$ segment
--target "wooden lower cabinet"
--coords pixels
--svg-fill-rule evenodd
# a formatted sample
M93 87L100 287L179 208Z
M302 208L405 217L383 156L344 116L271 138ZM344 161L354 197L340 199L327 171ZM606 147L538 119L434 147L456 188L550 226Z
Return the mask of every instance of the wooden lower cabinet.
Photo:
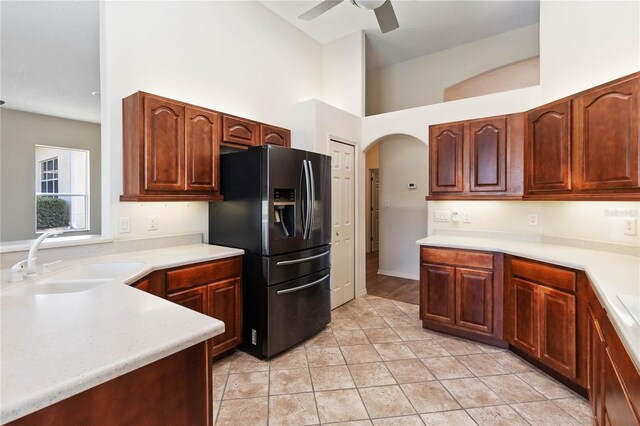
M211 363L206 342L202 342L179 352L159 360L20 418L8 424L13 426L32 425L185 425L209 425L213 424L212 405Z
M479 331L484 333L491 334L493 326L493 273L488 271L479 270L464 268L456 268L456 292L456 324L466 328Z
M188 308L223 321L225 325L225 331L209 340L210 350L210 355L214 357L234 348L242 343L242 279L241 275L242 263L240 256L216 261L200 263L161 271L156 271L133 284L137 288L151 293Z
M538 320L538 308L537 285L526 281L515 278L511 280L511 285L513 317L513 336L510 343L533 356L537 356L538 352L539 331Z
M539 356L542 362L568 377L575 379L576 375L576 300L576 296L542 286L539 287L540 311L540 351Z
M455 267L428 264L424 263L421 267L421 299L423 299L422 308L423 306L422 319L425 320L439 322L445 324L454 324L456 319L455 310Z
M502 337L510 349L579 393L588 395L596 426L640 425L640 372L632 360L588 279L583 272L531 260L495 253L427 247L421 247L420 315L423 327L500 346L500 340L488 340L487 335ZM503 269L507 284L502 288Z
M424 327L504 347L502 337L502 255L492 253L447 249L421 248L420 313Z
M207 287L199 287L197 288L169 295L167 298L170 301L190 309L204 314L208 314L207 291Z
M598 299L593 289L589 288L588 303L588 348L587 361L589 373L588 378L588 393L596 425L635 425L640 424L640 374L630 358Z
M215 337L211 340L212 348L212 353L216 355L236 347L241 343L242 333L242 288L240 278L236 278L212 284L207 286L208 308L209 315L222 320L225 324L225 332Z
M576 289L576 273L569 270L537 262L520 259L511 259L507 303L511 305L506 310L509 314L508 321L512 323L508 330L507 339L511 345L542 363L549 368L572 380L577 380L577 337L576 316L577 302L575 291L564 291L568 288Z

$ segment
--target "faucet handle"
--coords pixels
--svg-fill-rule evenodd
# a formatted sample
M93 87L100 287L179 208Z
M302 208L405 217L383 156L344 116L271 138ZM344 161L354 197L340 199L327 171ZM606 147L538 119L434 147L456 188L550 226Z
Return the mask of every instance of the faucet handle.
M35 261L37 258L28 258L17 263L11 267L10 272L10 277L9 282L13 283L15 282L19 282L23 281L24 277L24 265L31 261Z

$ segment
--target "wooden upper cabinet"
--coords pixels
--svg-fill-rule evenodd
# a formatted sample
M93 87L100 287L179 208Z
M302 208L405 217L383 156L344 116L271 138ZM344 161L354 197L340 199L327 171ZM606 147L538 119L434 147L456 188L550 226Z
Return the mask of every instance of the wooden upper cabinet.
M506 117L492 119L472 121L469 126L469 156L470 178L470 191L474 192L483 191L506 191L506 138L507 128Z
M523 193L523 137L525 124L523 114L513 114L482 119L430 126L429 164L430 172L430 199L480 199L521 198Z
M430 143L429 147L430 163L430 189L431 193L449 193L462 192L464 189L463 178L463 153L464 127L462 123L455 123L453 124L436 125L430 127Z
M527 131L525 153L525 194L541 194L562 193L571 191L571 140L570 136L571 124L571 102L567 100L538 108L528 113Z
M145 179L144 189L148 191L179 191L184 189L184 168L185 142L184 138L185 126L184 120L185 110L184 106L167 100L148 95L144 99L144 133Z
M259 145L259 125L255 122L235 117L224 115L223 118L223 142L228 143L246 146L254 146Z
M630 79L590 91L576 98L574 102L574 174L577 190L581 192L599 192L632 190L638 188L640 171L639 165L640 89L640 75Z
M220 114L195 108L186 107L186 152L187 164L186 189L198 191L218 191L218 174L219 148L221 119Z
M273 145L277 145L286 147L290 147L291 143L290 130L278 127L262 124L260 126L260 144L263 145L269 144Z
M492 334L493 316L493 272L464 268L456 268L456 324L466 328L477 330L488 334Z
M217 201L222 199L218 189L218 174L219 149L221 134L221 122L220 113L144 92L137 92L123 99L123 194L120 201Z

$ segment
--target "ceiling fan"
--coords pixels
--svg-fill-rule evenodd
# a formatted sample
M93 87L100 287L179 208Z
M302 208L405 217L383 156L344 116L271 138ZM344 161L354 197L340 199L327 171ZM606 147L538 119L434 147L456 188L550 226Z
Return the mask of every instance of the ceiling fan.
M374 11L381 31L383 34L399 28L399 26L393 7L390 0L348 0L354 5L361 8ZM312 20L341 3L344 0L323 0L322 2L306 12L300 15L298 19L307 20Z

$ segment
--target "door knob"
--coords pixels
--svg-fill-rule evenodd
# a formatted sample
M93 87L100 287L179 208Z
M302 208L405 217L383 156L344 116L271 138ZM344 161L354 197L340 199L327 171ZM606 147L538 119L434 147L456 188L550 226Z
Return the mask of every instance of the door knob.
M336 232L336 236L339 236L341 234L338 232Z

